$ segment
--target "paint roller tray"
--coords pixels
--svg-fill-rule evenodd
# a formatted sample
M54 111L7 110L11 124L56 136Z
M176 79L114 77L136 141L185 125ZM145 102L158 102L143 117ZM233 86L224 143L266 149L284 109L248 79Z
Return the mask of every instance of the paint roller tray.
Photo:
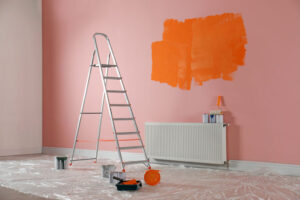
M142 185L141 181L137 181L136 180L137 184L130 185L126 185L122 183L125 181L121 181L116 184L117 190L121 191L125 190L129 191L127 190L132 191L137 190L142 187Z

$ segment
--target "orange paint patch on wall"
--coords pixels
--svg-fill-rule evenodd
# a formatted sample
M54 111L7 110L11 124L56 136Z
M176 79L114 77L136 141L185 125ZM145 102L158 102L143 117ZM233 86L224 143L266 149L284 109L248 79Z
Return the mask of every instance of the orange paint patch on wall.
M231 74L238 69L238 66L244 65L244 59L246 50L244 45L247 43L246 34L242 18L239 14L225 13L225 14L200 18L188 19L183 22L172 19L165 20L164 26L163 41L152 42L152 72L151 79L162 83L166 83L171 86L189 90L191 87L192 78L198 85L202 85L204 81L220 78L227 80L232 80Z

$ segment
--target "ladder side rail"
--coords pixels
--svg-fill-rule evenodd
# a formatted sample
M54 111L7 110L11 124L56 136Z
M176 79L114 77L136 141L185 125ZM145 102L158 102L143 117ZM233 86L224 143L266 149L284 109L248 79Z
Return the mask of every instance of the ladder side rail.
M133 119L134 117L134 125L138 134L137 134L139 138L141 144L143 148L143 152L146 159L147 161L148 159L148 167L150 167L149 159L145 150L145 148L141 137L140 134L135 118L132 109L130 105L129 107L130 113L132 117ZM114 55L113 51L109 38L106 36L107 43L114 63L117 67L116 70L119 77L121 77L118 65ZM130 104L129 99L126 92L124 94L127 104ZM122 78L120 81L122 89L123 90L125 91L125 87Z
M102 81L103 88L105 93L106 100L108 107L109 114L113 130L114 135L117 145L117 150L122 166L123 169L126 167L124 166L122 156L120 152L119 146L119 142L116 134L116 130L115 125L113 120L112 111L109 105L110 105L109 98L107 93L106 86L104 81L103 72L101 66L100 56L97 43L96 36L100 34L94 34L93 38L94 40L94 45L96 53L96 57L98 62L100 74ZM106 35L105 34L107 40L108 39ZM113 54L111 54L113 58ZM102 35L101 33L100 35Z
M97 138L96 151L96 161L97 163L98 154L99 144L101 129L102 120L104 107L105 92L104 91L105 88L103 88L103 92L101 100L101 106L100 111L102 114L100 116L98 128L98 134ZM109 64L110 60L110 55L109 53L107 60L107 64ZM108 74L108 69L110 68L106 68L105 71L105 76L109 75ZM103 80L105 81L105 85L107 84L107 80ZM103 70L102 69L99 65L99 70Z
M107 38L106 37L107 41L110 52L111 53L114 64L117 66L116 70L119 77L121 77L118 65L115 58L111 45L111 44L108 37ZM131 105L129 99L126 92L125 94L124 92L124 96L127 104ZM120 81L122 90L126 91L124 84L122 80L122 78ZM130 110L130 113L131 117L135 119L134 115L132 111L131 106L129 106ZM137 124L136 123L134 124L137 132L139 132ZM135 121L134 119L133 121Z
M87 92L89 84L91 72L92 72L92 66L94 62L95 51L94 49L92 56L91 63L89 68L88 75L85 88L82 102L80 112L78 121L77 125L76 132L73 145L72 153L70 163L72 164L73 159L75 151L77 140L78 135L80 127L82 115L84 108Z

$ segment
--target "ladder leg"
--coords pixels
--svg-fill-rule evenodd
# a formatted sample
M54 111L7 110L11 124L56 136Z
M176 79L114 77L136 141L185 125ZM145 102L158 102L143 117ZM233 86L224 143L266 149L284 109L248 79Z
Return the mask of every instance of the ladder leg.
M96 161L94 162L97 162L98 154L99 145L100 135L101 129L102 119L104 107L104 99L106 98L105 96L105 92L103 87L103 92L101 102L101 106L100 111L102 114L100 116L98 130L97 142L96 147ZM110 59L110 55L109 53L107 60L107 64L109 64ZM108 68L106 68L105 75L106 77L108 74ZM107 79L105 82L105 86L107 81ZM102 70L101 67L100 70Z
M93 51L92 59L90 67L89 66L88 77L86 83L85 89L82 102L80 113L77 125L76 132L74 140L72 153L70 161L71 166L72 164L72 162L73 160L76 147L77 140L80 127L82 115L81 113L83 112L85 102L88 88L90 79L90 76L92 71L92 67L94 59L95 51Z
M101 128L102 120L104 104L105 93L103 91L102 97L101 108L100 112L102 113L100 116L98 128L98 133L96 147L96 158L95 162L97 162L98 154L99 144L100 136Z

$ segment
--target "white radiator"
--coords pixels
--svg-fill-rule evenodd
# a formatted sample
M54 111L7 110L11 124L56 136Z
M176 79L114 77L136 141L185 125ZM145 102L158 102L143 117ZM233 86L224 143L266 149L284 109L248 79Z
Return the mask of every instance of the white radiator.
M191 162L214 164L223 164L227 160L226 155L226 128L225 124L209 123L154 123L147 123L145 128L146 132L146 149L148 156L152 159L176 161Z

